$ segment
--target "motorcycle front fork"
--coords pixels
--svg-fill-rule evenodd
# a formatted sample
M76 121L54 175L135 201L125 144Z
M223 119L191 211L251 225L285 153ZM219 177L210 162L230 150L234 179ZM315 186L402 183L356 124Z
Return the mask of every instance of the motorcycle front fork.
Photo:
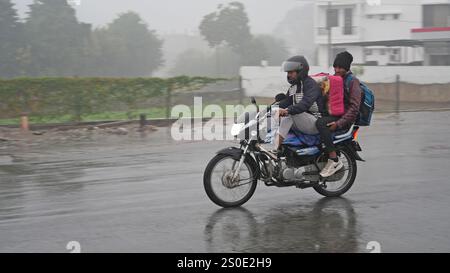
M233 182L235 180L239 173L239 171L241 168L244 162L245 158L249 145L246 145L239 161L237 168L235 170L236 161L234 161L232 168L233 172L232 179Z

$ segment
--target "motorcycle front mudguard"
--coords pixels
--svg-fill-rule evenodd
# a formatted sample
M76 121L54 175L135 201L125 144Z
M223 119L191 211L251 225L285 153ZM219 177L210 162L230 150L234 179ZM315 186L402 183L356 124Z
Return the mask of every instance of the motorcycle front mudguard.
M234 160L238 161L240 160L243 153L243 150L236 147L228 147L217 152L217 154L226 155L231 156ZM257 179L259 179L260 175L260 172L259 167L257 163L253 157L248 154L247 153L245 160L251 167Z

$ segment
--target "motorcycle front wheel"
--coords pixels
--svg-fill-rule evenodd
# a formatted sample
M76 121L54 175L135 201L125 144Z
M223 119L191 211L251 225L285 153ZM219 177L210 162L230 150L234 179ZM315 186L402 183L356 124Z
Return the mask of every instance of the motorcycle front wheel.
M242 205L250 199L256 190L257 183L257 179L255 175L255 170L252 169L250 162L246 159L237 174L234 174L240 162L234 159L230 155L218 154L210 161L205 170L203 179L205 191L210 200L219 206L226 208L229 207L237 207Z

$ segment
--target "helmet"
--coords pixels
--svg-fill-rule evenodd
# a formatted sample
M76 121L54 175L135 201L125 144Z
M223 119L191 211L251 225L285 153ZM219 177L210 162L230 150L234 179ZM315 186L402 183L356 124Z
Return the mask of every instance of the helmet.
M288 79L289 84L297 84L308 76L309 69L309 65L305 57L303 56L297 55L299 56L294 56L288 59L282 64L282 68L284 72L297 71L298 75L297 79L293 80Z

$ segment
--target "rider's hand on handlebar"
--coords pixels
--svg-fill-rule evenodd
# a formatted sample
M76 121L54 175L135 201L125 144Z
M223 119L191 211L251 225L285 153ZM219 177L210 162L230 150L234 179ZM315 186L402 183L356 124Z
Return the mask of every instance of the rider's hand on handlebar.
M288 110L286 109L279 109L278 112L277 111L279 117L283 117L288 115Z

